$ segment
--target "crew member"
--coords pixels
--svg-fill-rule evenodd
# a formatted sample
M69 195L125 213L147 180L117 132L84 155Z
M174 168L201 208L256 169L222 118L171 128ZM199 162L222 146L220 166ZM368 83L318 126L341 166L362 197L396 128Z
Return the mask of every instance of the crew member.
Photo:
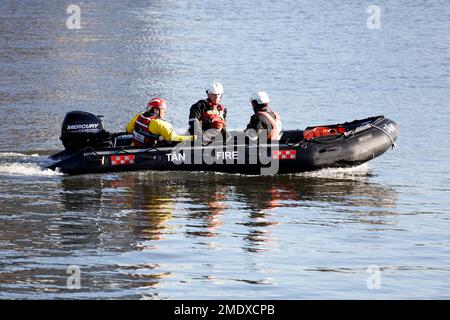
M267 130L267 140L270 141L280 140L282 133L281 119L277 112L270 109L269 104L270 100L268 95L265 91L260 91L252 94L250 101L253 108L254 114L251 118L249 124L247 125L246 132L250 139L254 140L258 139L258 136L261 130ZM254 129L253 133L247 130Z
M225 137L226 117L227 109L220 103L223 93L223 87L221 83L217 82L213 82L206 90L207 95L207 99L201 100L191 106L189 118L189 132L192 136L197 132L203 132L210 129L215 129L209 131L217 134L222 133ZM207 137L206 139L212 138L211 137ZM202 140L205 140L204 136Z
M144 113L136 114L126 127L126 131L133 134L133 146L153 146L158 143L171 142L192 141L195 136L187 136L177 135L171 125L167 122L163 120L165 116L167 105L166 100L157 97L150 100L147 105L147 109Z

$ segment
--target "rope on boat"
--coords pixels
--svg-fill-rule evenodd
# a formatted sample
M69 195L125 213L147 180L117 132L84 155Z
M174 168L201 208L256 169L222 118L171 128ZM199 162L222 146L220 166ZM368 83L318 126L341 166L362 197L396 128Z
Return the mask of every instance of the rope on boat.
M392 143L392 149L398 149L398 145L396 144L394 139L392 137L389 132L388 132L384 129L379 127L372 124L370 124L370 126L379 130L388 136L389 140L390 139Z

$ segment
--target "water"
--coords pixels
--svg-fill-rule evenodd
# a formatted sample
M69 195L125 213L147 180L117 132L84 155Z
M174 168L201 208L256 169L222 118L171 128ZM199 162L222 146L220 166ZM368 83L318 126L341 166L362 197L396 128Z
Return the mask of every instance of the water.
M92 1L80 3L82 30L68 30L66 24L68 1L24 1L19 4L6 0L0 4L0 114L2 134L0 140L0 298L51 299L55 298L246 299L401 299L450 299L449 183L450 177L448 128L450 97L450 37L448 33L450 14L446 1L419 2L381 1L381 29L367 29L367 2L324 1L312 3L257 1L198 2L160 1ZM42 169L48 155L62 148L58 138L61 121L68 110L80 109L103 115L109 131L120 131L133 114L141 110L148 99L159 94L169 101L168 119L180 131L186 130L190 105L204 97L204 86L215 79L225 86L224 104L229 107L229 127L243 129L252 113L247 101L252 91L267 89L275 109L282 115L284 127L293 129L383 114L400 124L399 148L358 168L326 170L306 174L264 178L210 173L146 172L88 175L72 177ZM81 272L80 290L67 288L68 266L77 266Z

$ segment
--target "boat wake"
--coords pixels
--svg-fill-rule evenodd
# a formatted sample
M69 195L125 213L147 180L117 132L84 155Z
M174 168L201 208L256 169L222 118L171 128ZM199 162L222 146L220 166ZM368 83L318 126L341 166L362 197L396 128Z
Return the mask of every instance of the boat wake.
M310 178L315 178L338 179L351 179L360 178L364 177L371 176L371 167L366 163L355 167L343 168L328 168L322 169L315 171L299 173L295 174L295 176L305 177Z
M31 154L26 154L14 152L0 152L0 175L7 175L30 176L49 176L62 175L62 173L45 168L48 161L47 156L41 156L35 153Z

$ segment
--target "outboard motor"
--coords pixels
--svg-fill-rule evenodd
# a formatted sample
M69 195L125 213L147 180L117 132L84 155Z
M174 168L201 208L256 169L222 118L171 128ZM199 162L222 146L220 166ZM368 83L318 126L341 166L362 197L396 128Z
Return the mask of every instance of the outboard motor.
M83 111L74 111L67 113L63 121L60 138L66 150L72 151L76 151L89 146L93 146L102 143L107 143L105 140L110 136L108 132L105 131L103 123L99 116Z

